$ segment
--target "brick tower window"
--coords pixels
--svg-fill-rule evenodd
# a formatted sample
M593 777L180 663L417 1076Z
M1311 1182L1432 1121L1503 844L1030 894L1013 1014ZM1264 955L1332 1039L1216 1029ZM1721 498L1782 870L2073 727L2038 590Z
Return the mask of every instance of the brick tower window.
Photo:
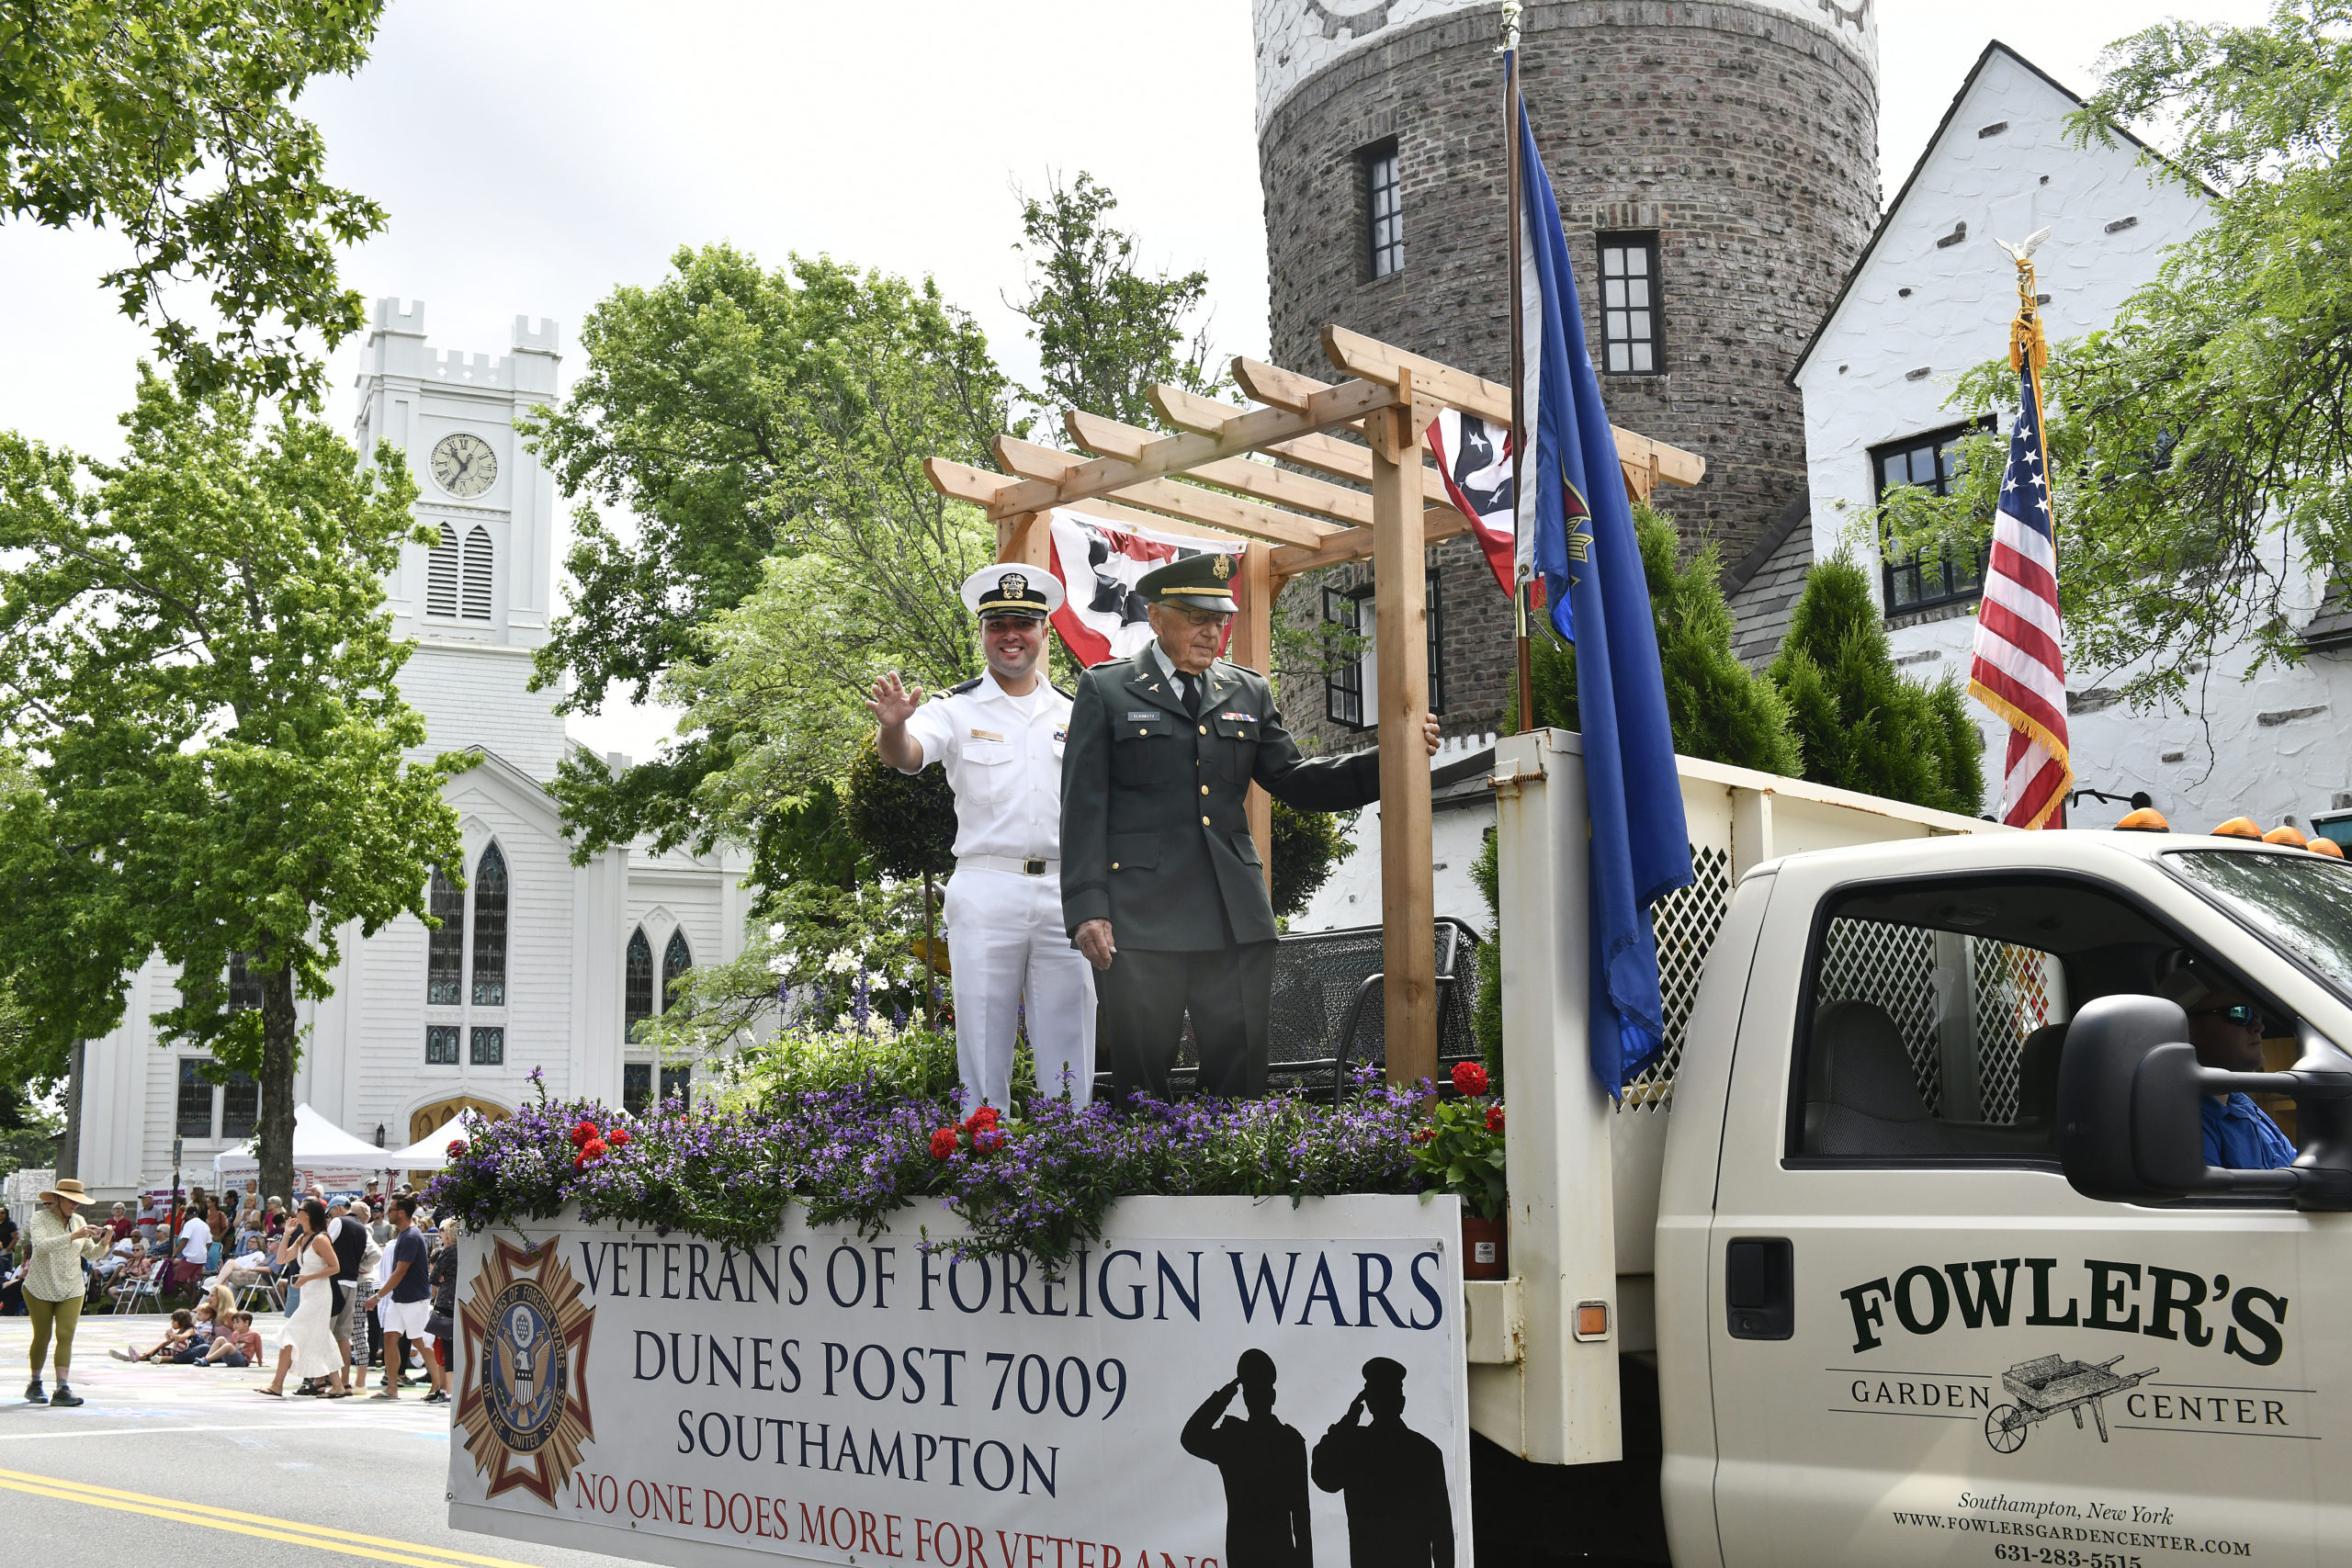
M1605 234L1599 236L1605 371L1613 374L1657 374L1663 366L1657 281L1657 243L1655 235Z
M1376 728L1379 722L1374 588L1368 583L1351 590L1327 588L1323 591L1323 620L1335 629L1325 659L1326 719L1355 729ZM1425 576L1429 712L1443 714L1442 625L1439 571L1431 568Z
M1363 154L1366 186L1370 276L1376 280L1402 270L1404 262L1401 209L1401 176L1397 144L1393 140L1367 149Z

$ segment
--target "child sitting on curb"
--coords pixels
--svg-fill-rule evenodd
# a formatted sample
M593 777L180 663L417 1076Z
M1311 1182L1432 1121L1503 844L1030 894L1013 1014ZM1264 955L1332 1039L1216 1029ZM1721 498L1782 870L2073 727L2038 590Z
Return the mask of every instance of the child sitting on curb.
M186 1346L195 1333L195 1315L187 1309L175 1309L171 1315L171 1327L164 1340L143 1351L117 1347L108 1352L114 1359L130 1362L163 1361L177 1355Z

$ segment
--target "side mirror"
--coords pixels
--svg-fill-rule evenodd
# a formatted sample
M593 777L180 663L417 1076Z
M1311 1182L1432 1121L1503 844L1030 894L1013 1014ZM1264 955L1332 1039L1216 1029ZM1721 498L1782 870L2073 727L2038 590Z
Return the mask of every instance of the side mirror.
M2107 1201L2162 1201L2199 1192L2290 1193L2303 1209L2352 1210L2352 1058L2306 1023L2299 1026L2303 1055L2284 1073L2238 1074L2199 1065L2181 1008L2161 998L2119 995L2086 1003L2069 1026L2059 1071L2057 1143L2063 1168L2072 1186L2087 1196ZM2303 1147L2293 1166L2278 1170L2242 1171L2208 1167L2203 1159L2202 1099L2228 1091L2285 1093L2296 1099Z

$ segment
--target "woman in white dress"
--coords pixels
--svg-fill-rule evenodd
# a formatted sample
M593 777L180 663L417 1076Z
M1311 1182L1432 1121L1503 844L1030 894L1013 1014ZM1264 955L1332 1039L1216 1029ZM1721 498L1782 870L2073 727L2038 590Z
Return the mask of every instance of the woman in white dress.
M295 1283L302 1288L296 1308L287 1321L278 1362L272 1383L255 1392L273 1397L283 1397L283 1383L289 1372L306 1381L323 1380L338 1393L342 1391L343 1359L331 1327L334 1291L331 1282L338 1269L337 1256L324 1235L328 1220L323 1204L314 1198L304 1201L298 1216L290 1223L300 1230L293 1248L302 1261Z

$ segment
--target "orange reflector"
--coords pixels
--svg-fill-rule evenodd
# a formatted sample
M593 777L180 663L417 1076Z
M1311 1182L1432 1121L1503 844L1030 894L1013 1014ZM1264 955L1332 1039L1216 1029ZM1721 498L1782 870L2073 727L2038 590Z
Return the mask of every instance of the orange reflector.
M2346 858L2344 849L2332 840L2324 837L2309 840L2305 847L2313 852L2336 858Z
M2131 811L2117 822L2115 830L2169 832L2168 820L2152 807L2143 807Z
M2211 829L2212 836L2222 836L2257 839L2262 836L2262 831L2251 818L2237 817L2224 822Z
M2306 846L2306 840L2299 831L2290 826L2283 825L2262 835L2263 841L2278 846L2302 848Z
M1577 1340L1588 1342L1604 1340L1609 1337L1609 1309L1606 1301L1588 1301L1577 1303L1575 1310L1574 1337Z

